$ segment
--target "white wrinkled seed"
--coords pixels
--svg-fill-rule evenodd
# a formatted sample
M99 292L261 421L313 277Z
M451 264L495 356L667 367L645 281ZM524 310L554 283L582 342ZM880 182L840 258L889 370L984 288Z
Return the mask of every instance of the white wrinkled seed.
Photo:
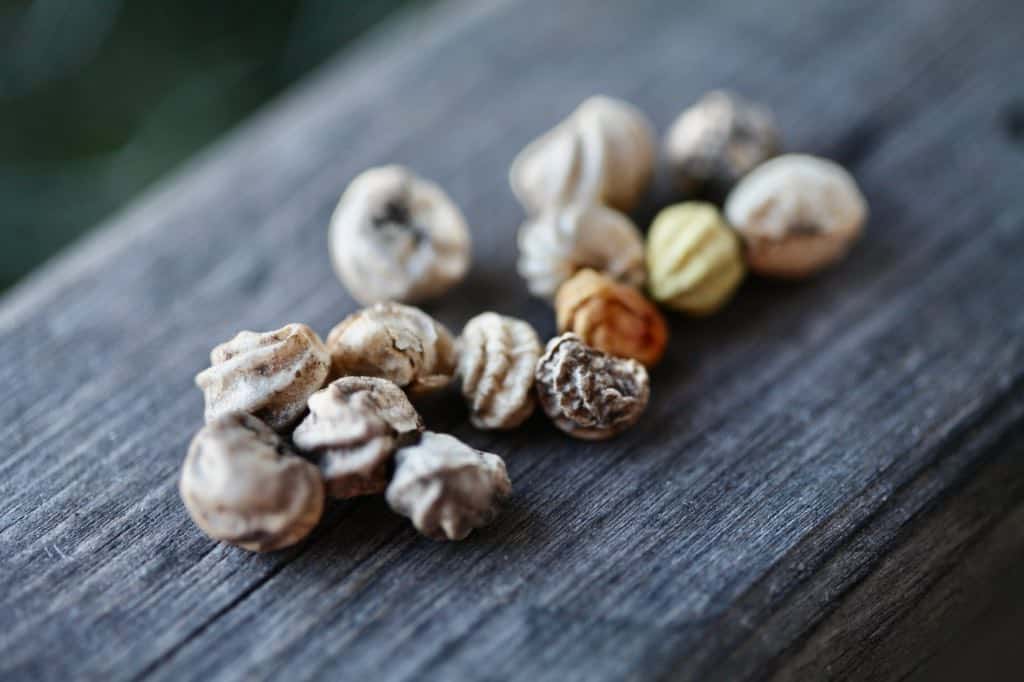
M607 207L572 205L550 208L523 224L518 236L519 256L517 266L531 293L542 298L552 298L561 284L582 268L591 268L627 285L642 288L646 277L643 236L627 216Z
M503 459L496 455L475 450L452 436L429 432L423 433L419 443L400 449L396 455L396 471L386 493L387 502L395 512L409 518L422 534L437 540L462 540L474 529L488 524L495 518L503 501L511 493L511 485Z
M600 203L626 211L631 210L648 187L653 173L655 158L655 147L653 129L644 114L627 102L604 96L595 96L587 99L565 120L527 146L515 159L510 170L510 183L513 191L528 213L535 213L554 205Z
M389 380L370 377L342 377L309 398L310 413L294 431L292 438L297 449L316 458L329 493L334 497L342 498L381 493L385 490L389 480L393 453L402 439L423 429L422 420L402 390Z
M325 383L330 367L330 358L326 348L315 332L305 325L293 323L273 332L242 331L229 341L214 348L210 356L212 366L196 375L195 382L204 393L206 405L205 416L207 421L234 412L250 413L266 422L273 429L280 431L292 426L305 412L307 399Z

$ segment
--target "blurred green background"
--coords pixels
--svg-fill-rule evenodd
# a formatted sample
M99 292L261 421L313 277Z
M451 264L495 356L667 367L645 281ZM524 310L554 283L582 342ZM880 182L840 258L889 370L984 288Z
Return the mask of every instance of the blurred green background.
M0 0L0 292L131 198L136 193L409 0L266 0L234 3L199 0Z

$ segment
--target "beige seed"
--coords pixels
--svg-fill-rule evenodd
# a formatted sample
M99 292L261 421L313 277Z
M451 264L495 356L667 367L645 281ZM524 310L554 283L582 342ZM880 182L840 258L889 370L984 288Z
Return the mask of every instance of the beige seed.
M665 153L679 187L687 196L703 196L720 199L741 178L759 164L777 154L780 147L779 135L772 114L767 110L733 93L713 90L680 115L669 129L664 142Z
M728 197L725 207L726 217L744 239L746 260L750 269L761 274L785 278L800 278L809 276L842 259L860 235L867 215L867 203L852 177L838 164L822 158L795 154L781 156L760 166L742 180Z
M388 300L415 302L436 298L448 290L464 277L470 265L470 237L463 214L439 186L415 175L407 168L392 165L367 170L352 181L341 198L332 218L329 233L329 251L338 276L354 298L364 304Z
M328 335L327 346L332 362L332 377L369 376L387 379L413 394L425 393L447 386L453 378L457 361L456 344L450 332L441 324L419 309L398 303L378 303L351 315L336 326Z
M462 382L462 391L470 410L470 422L479 429L509 429L518 426L530 416L535 406L533 386L534 370L542 350L539 338L530 324L524 321L490 312L475 316L465 325L459 340L460 353L458 373Z
M199 431L191 443L179 480L179 491L192 519L210 537L254 551L271 551L292 545L308 535L320 519L324 500L323 482L316 467L290 452L278 436L265 424L251 415L234 413L215 418Z

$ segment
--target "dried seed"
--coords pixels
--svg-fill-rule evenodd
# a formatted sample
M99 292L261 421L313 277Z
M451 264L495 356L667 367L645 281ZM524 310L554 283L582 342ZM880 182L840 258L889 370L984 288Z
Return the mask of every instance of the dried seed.
M535 406L533 386L534 370L542 349L537 333L527 322L487 311L473 318L465 325L459 341L460 353L458 373L462 381L462 392L471 410L470 421L479 429L507 429L516 427L528 418Z
M646 248L649 290L653 298L666 306L694 315L706 315L714 312L727 302L742 281L745 271L741 243L713 205L701 202L687 202L663 209L656 217L648 234Z
M308 535L321 517L324 499L323 483L316 467L290 452L275 432L257 418L243 413L232 413L214 419L198 432L191 444L179 479L179 492L194 522L210 537L254 551L271 551L292 545Z
M544 298L552 298L560 285L582 268L591 268L631 286L642 287L645 280L643 237L628 217L612 209L595 205L585 206L573 205L550 208L524 224L519 232L518 241L520 251L518 269L532 294Z
M636 423L646 407L649 397L649 378L644 366L634 360L616 358L585 345L576 334L566 333L551 340L537 366L535 378L540 405L558 428L579 439L600 440L612 437Z
M504 462L499 456L478 451L451 436L427 431L423 433L419 443L400 449L396 455L397 468L386 494L388 503L395 512L411 519L415 527L424 535L439 540L462 540L473 530L491 522L498 513L501 503L512 491Z
M378 303L351 315L336 326L328 336L327 345L332 361L332 376L369 376L387 379L414 394L427 392L447 386L452 380L456 367L457 357L454 339L444 326L419 309L396 303Z
M631 210L647 188L653 173L655 157L655 144L651 125L640 111L627 102L603 96L596 96L587 99L565 120L529 145L515 158L510 171L510 182L513 191L528 213L535 213L553 205L601 203L625 211Z
M619 357L632 358L648 366L656 364L664 352L668 336L667 326L660 312L639 290L616 282L590 269L580 271L559 288L555 302L558 330L575 332L586 345Z
M439 186L417 176L404 167L392 165L367 170L352 181L341 198L332 218L329 233L329 249L336 272L354 298L364 304L388 300L415 302L438 297L462 279L470 265L470 237L463 215Z
M390 477L392 458L398 444L411 435L423 430L422 420L402 390L389 380L370 377L342 377L309 398L310 413L294 431L292 438L297 449L315 456L329 493L334 497L344 498L385 492Z
M726 217L744 239L746 261L751 270L766 275L788 278L806 277L841 259L860 235L867 213L867 203L852 177L836 163L822 158L793 154L778 157L760 166L741 181L728 197L725 207Z
M723 91L712 91L679 116L670 128L665 140L665 153L682 191L691 196L704 196L719 199L741 178L756 166L778 153L780 146L779 137L773 117L769 111L735 94Z
M210 355L211 367L196 375L195 382L204 393L206 405L205 416L207 422L231 412L247 412L263 420L272 428L279 431L286 430L302 417L308 397L323 385L329 372L330 357L323 343L314 331L305 325L293 323L273 332L242 331L229 341L214 348Z

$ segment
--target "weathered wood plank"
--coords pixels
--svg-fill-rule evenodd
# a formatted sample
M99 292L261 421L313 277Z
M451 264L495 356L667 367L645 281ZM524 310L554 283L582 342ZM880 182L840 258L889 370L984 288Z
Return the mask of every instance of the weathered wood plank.
M1022 424L1024 372L1024 201L1019 192L1024 150L1007 132L1002 112L1024 94L1006 91L1024 78L1018 43L1024 8L1012 2L800 3L606 3L521 1L449 4L388 27L279 103L0 304L0 433L8 447L0 465L0 675L50 679L71 675L101 678L429 678L610 679L669 676L693 679L800 678L852 674L882 678L911 670L944 639L940 618L920 637L921 604L946 605L950 589L982 590L986 575L959 568L965 551L982 551L993 572L1024 540L1001 529L1021 515L1023 457L1010 438ZM377 499L335 505L310 543L277 555L255 556L208 542L189 523L173 486L185 445L201 419L201 398L190 381L210 346L241 328L270 328L301 319L323 332L354 307L331 275L323 244L327 218L345 182L368 164L406 161L450 190L475 228L475 266L468 282L432 311L455 328L484 306L519 315L552 333L550 310L529 298L514 274L514 231L521 215L504 183L507 164L520 146L594 91L624 96L648 111L660 129L699 92L724 83L774 104L792 147L831 155L852 166L873 206L868 236L841 268L804 286L748 282L735 303L711 321L674 320L672 354L655 374L654 402L639 428L600 446L567 441L537 417L520 433L474 433L455 399L429 406L430 425L506 455L517 494L498 525L459 545L422 541ZM639 217L671 197L662 186Z

